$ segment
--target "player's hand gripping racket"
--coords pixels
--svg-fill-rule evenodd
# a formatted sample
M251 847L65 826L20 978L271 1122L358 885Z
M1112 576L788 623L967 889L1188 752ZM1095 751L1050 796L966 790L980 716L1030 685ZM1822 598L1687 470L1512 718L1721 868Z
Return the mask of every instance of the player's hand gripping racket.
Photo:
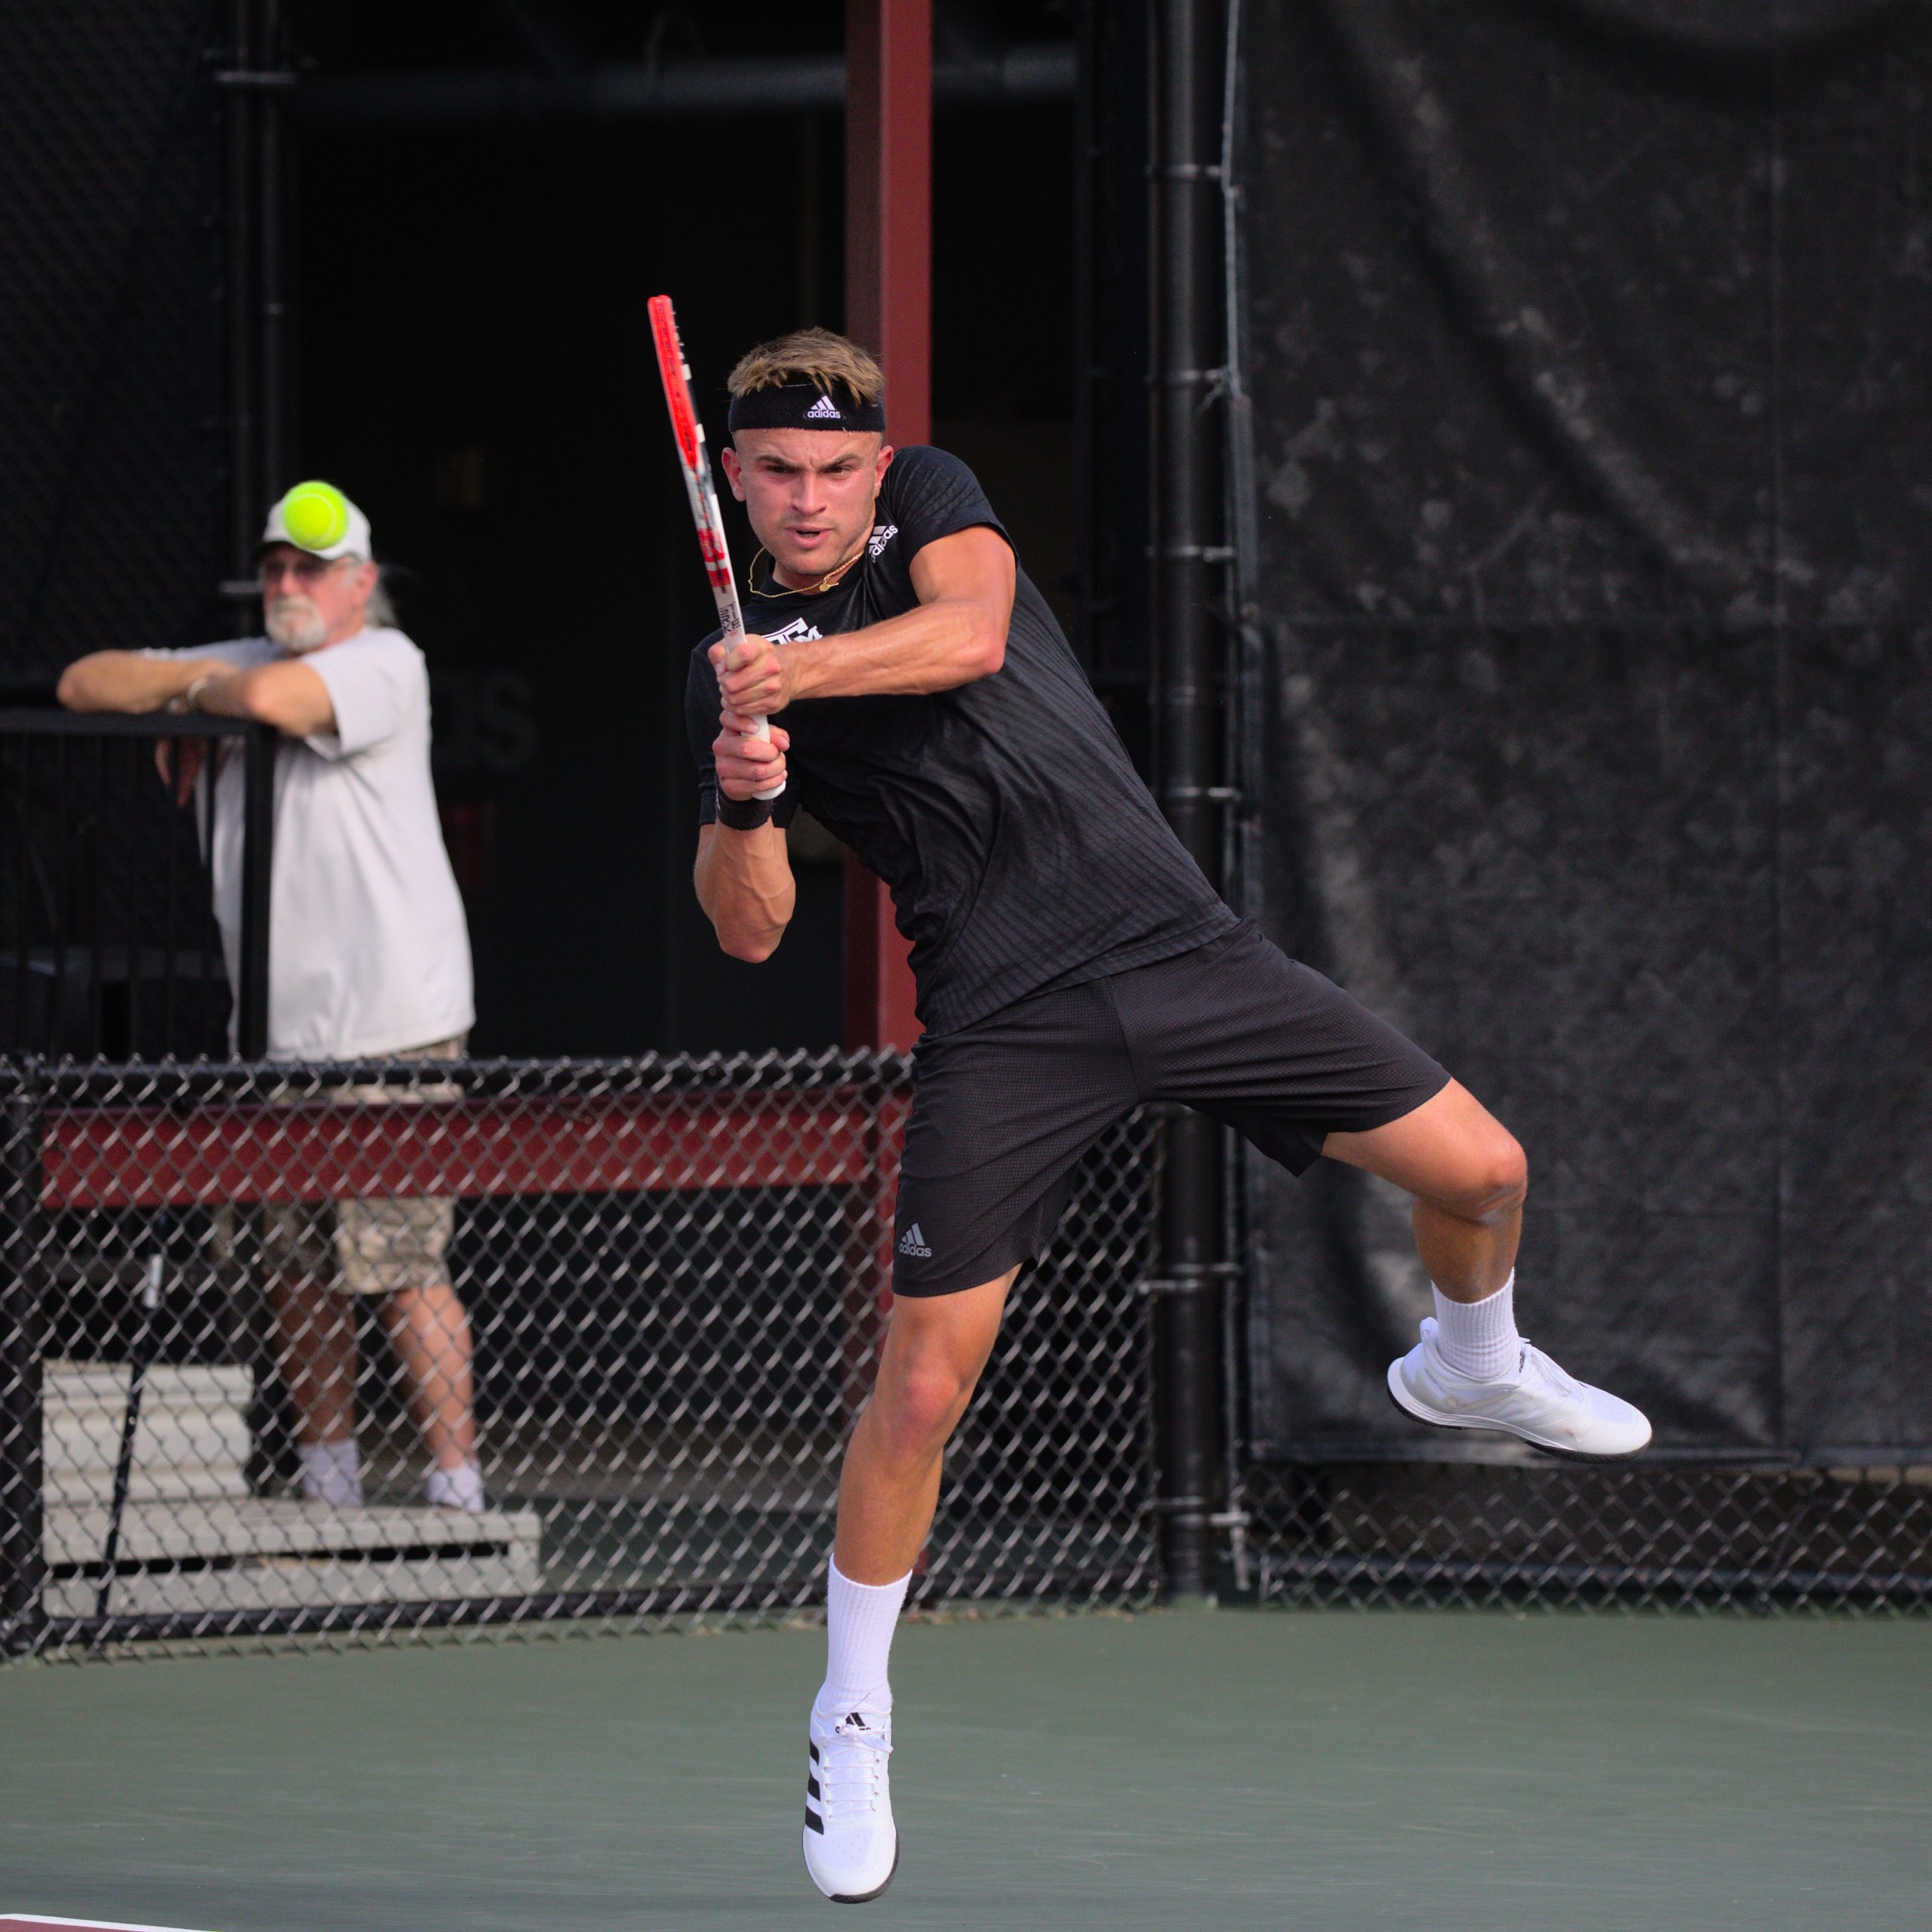
M743 638L744 626L703 429L691 394L689 374L668 295L651 297L648 306L660 371L699 542L727 647ZM769 727L764 717L754 718L746 736L769 740ZM785 789L783 782L753 795L763 801L778 797Z

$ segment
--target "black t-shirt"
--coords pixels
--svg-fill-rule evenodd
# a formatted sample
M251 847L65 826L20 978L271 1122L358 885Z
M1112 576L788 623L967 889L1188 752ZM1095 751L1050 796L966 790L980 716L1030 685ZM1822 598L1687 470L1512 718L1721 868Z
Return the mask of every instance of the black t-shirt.
M1177 955L1207 942L1238 923L1173 833L1132 765L1044 599L1021 571L1002 665L998 673L936 694L803 699L777 719L790 734L787 789L776 810L781 823L801 807L824 824L889 885L900 931L910 940L919 1020L930 1032L951 1032L1046 987L1069 986ZM857 630L918 607L909 566L924 544L975 525L1006 534L969 469L945 451L919 445L899 450L884 476L868 549L836 586L820 594L785 590L758 565L744 611L747 629L780 644ZM687 688L687 729L700 771L701 820L715 821L717 793L711 748L720 730L717 678L706 654L715 632L692 654Z

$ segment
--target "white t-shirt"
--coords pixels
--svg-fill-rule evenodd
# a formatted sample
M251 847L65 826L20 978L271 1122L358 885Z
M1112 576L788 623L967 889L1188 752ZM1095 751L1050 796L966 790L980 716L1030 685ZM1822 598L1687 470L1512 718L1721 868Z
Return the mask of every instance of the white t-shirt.
M397 629L372 629L301 657L329 689L337 731L281 742L275 768L269 949L269 1057L280 1060L361 1058L432 1044L466 1031L474 1023L472 968L464 912L442 838L431 777L429 685L423 653ZM213 826L208 841L214 903L232 985L238 983L244 789L242 748L229 742L214 788ZM152 655L214 657L243 668L283 660L288 654L264 637Z

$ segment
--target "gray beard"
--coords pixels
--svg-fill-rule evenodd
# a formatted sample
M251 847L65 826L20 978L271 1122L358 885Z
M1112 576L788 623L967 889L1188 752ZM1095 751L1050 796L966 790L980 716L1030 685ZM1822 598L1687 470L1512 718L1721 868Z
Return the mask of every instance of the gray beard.
M276 600L265 612L265 627L271 640L286 651L303 654L321 648L326 641L327 626L319 611L306 598L288 597Z

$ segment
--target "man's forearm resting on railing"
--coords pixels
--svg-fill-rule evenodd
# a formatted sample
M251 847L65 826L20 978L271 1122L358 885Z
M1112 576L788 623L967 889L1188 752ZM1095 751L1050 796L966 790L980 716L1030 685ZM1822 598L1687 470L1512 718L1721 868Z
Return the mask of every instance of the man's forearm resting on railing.
M294 660L239 669L216 657L162 660L136 652L112 651L92 654L67 666L57 688L57 700L71 711L140 714L171 709L260 721L294 737L329 732L335 727L333 706L326 685L311 666Z

